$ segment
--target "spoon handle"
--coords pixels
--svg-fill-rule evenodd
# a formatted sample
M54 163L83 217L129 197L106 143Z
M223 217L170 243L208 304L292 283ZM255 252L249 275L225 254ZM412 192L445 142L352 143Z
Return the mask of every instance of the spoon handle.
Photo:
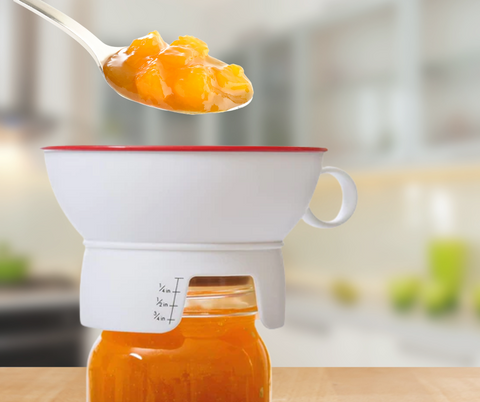
M112 47L105 44L83 26L70 17L46 3L40 0L15 0L13 1L22 6L45 19L65 32L82 45L90 54L94 59L98 66L103 72L103 64L109 56L121 49L121 48Z

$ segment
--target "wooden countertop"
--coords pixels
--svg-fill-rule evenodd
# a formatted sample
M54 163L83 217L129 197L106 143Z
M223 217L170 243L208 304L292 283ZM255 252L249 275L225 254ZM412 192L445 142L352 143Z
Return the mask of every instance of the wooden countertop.
M273 402L476 402L480 401L480 368L329 368L273 368ZM0 368L0 402L85 402L85 379L86 373L84 368Z

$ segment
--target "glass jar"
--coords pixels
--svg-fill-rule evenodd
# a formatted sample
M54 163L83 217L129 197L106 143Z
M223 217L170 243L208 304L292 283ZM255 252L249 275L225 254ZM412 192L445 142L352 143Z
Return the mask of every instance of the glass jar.
M88 364L88 402L269 402L271 398L271 370L268 352L255 327L257 309L253 281L248 277L195 277L190 282L183 317L179 325L170 332L158 334L135 333L103 331L91 352Z

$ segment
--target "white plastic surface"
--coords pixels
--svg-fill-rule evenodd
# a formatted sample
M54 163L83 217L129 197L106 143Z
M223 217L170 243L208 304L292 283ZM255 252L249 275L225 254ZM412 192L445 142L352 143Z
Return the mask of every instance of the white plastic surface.
M347 173L340 169L333 167L326 167L322 169L321 174L330 174L338 180L342 190L342 204L338 214L332 221L322 221L315 216L309 208L303 217L303 220L310 225L317 228L334 228L346 222L353 214L356 208L358 196L356 186L352 178Z
M316 186L322 167L323 152L304 153L192 152L125 152L45 151L46 164L51 184L60 205L71 222L85 240L132 243L237 243L276 242L283 240L305 213Z
M283 326L285 302L285 283L282 256L280 248L268 250L240 251L191 251L187 252L173 251L105 249L88 247L85 252L81 283L81 323L86 326L118 331L158 333L170 331L178 325L181 319L187 290L190 279L195 276L251 276L254 281L260 319L267 328L277 328Z

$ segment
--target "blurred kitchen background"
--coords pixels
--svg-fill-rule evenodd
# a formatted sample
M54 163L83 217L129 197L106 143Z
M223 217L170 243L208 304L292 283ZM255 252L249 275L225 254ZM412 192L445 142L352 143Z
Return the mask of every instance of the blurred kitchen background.
M480 28L480 0L173 0L49 0L50 4L73 16L110 45L124 45L156 28L168 42L186 33L206 40L214 57L243 66L255 89L253 104L237 112L210 116L181 116L144 107L119 97L108 87L87 52L61 31L8 0L0 0L0 284L0 366L82 366L98 331L81 328L78 317L78 286L83 249L82 240L58 207L45 171L41 146L77 144L192 144L319 146L330 148L324 163L346 169L355 178L359 193L358 211L346 225L332 230L316 230L300 222L286 240L284 252L288 280L287 323L283 329L271 331L259 326L275 366L479 366L480 362ZM311 207L323 219L334 218L341 201L341 190L331 177L321 177Z

